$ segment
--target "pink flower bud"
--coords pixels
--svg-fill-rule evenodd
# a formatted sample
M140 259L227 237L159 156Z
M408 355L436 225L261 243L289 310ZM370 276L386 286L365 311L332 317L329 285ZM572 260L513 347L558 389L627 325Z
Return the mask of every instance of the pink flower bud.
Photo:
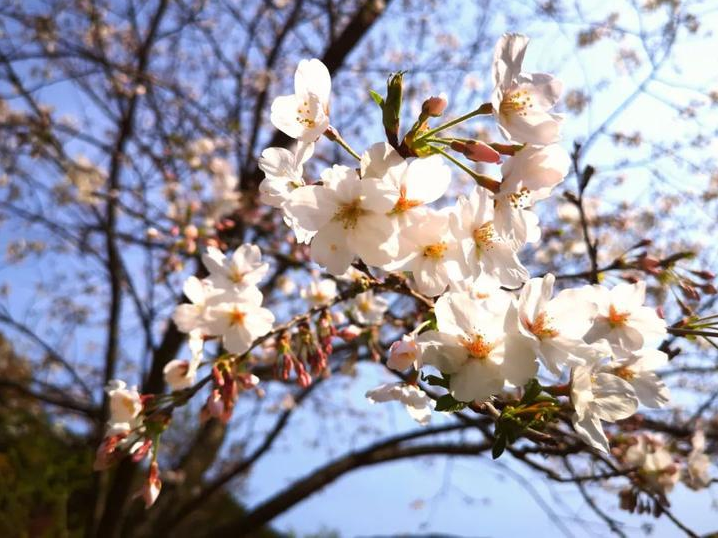
M352 324L338 331L337 335L341 338L346 342L351 342L356 338L363 332L361 328Z
M478 141L472 141L465 144L465 148L463 154L470 160L477 162L497 163L501 162L501 157L499 153L484 142Z
M437 96L433 96L423 102L422 109L422 115L433 117L438 117L442 115L448 104L448 100L446 94L442 92Z
M191 225L187 225L184 229L184 234L187 239L197 239L198 235L198 231L197 226L189 224Z
M148 478L143 487L142 492L142 496L145 503L145 509L150 508L155 502L159 495L162 485L159 475L159 467L157 462L152 462Z

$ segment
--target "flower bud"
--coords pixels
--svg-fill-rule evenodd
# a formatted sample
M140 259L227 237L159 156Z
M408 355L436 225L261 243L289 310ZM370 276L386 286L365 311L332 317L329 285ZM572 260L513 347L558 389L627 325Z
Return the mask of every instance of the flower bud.
M455 141L451 143L451 148L460 152L470 160L477 162L498 163L502 160L500 154L490 146L483 142L479 141L471 141L467 142Z
M337 335L341 338L346 342L351 342L356 338L363 332L361 328L353 324L352 324L338 331Z
M443 92L437 96L433 96L426 100L422 105L422 115L433 117L438 117L442 115L448 104L448 100L446 94Z

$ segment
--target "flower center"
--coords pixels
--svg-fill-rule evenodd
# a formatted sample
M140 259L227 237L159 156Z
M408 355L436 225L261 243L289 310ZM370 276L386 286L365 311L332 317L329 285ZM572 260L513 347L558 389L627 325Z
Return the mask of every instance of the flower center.
M479 227L474 229L472 233L474 239L478 254L481 249L489 247L494 241L496 236L492 222L487 222Z
M610 325L613 328L621 326L625 324L630 314L629 312L618 312L612 303L609 307L609 314L607 318Z
M231 326L238 325L244 325L245 313L237 309L233 309L229 314L230 324Z
M296 121L308 128L312 128L315 127L316 123L312 116L311 110L308 102L304 100L303 104L298 107Z
M133 417L136 415L135 404L135 399L126 394L121 397L121 403L129 415Z
M525 187L523 187L517 192L512 193L507 196L510 205L516 209L523 209L531 205L530 196L529 190Z
M415 207L422 205L422 201L408 199L406 195L406 186L401 186L400 190L400 194L399 198L392 209L388 214L390 215L399 214L407 211Z
M444 242L438 243L426 246L423 250L423 256L429 258L436 260L444 259L444 254L448 247Z
M492 343L486 342L483 336L476 333L471 339L464 339L463 345L468 352L469 352L470 358L482 360L487 359L494 346Z
M240 271L238 267L232 264L229 275L230 280L236 284L237 284L241 283L245 275L242 271Z
M529 92L524 90L519 90L506 94L500 104L499 111L502 116L508 116L513 113L523 117L527 116L527 109L534 107Z
M553 329L550 325L545 312L541 311L535 318L532 323L527 317L522 320L525 328L540 340L547 338L553 338L559 335L557 330Z
M629 368L625 366L614 369L613 374L627 381L631 381L635 377L635 373Z
M361 200L358 198L351 202L340 206L339 207L332 220L342 222L344 229L353 229L356 227L358 219L369 212L361 207Z

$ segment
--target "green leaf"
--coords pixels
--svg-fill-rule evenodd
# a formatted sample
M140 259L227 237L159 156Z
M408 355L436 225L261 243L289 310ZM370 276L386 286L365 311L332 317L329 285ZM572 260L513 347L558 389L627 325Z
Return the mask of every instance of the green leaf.
M492 447L492 458L496 459L500 457L504 451L507 445L507 441L506 437L503 433L499 433L496 437L494 443Z
M375 91L373 90L369 90L370 95L374 102L381 107L383 106L384 102L384 100L382 96Z
M432 386L438 386L443 387L448 389L450 380L449 376L444 374L444 377L440 377L432 375L423 376L423 380Z
M442 396L436 400L436 404L435 411L451 412L455 412L464 409L468 404L465 402L461 402L452 397L450 394L447 394Z
M540 394L542 392L543 388L537 380L533 377L526 385L524 394L519 404L530 404L535 401Z

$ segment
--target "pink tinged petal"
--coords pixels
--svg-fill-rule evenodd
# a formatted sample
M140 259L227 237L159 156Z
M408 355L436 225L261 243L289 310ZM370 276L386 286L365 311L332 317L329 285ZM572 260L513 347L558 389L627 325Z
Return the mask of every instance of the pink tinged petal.
M209 246L206 253L202 255L202 262L210 274L220 276L225 274L225 255L217 248Z
M627 311L631 311L639 308L644 305L646 294L646 281L640 281L633 284L625 283L620 283L613 287L609 292L610 301L618 311L622 312Z
M413 272L418 291L423 294L432 297L439 295L446 289L448 282L442 276L437 269L437 263L430 260L422 260L417 269Z
M522 324L525 319L532 323L538 315L544 310L545 303L547 300L544 296L544 280L540 278L531 278L524 286L519 297L518 304L518 309Z
M373 145L366 151L362 154L360 163L361 177L382 178L388 173L390 169L395 169L397 177L401 177L406 169L406 162L392 146L385 142L381 142Z
M474 400L486 400L503 389L504 383L501 367L489 359L469 359L464 364L457 372L451 375L450 382L450 392L457 401L470 402Z
M654 342L665 337L667 333L667 325L665 320L661 319L653 308L649 307L640 307L632 312L627 321L628 325L639 331L643 336L646 341Z
M347 243L346 232L341 223L335 222L330 222L320 230L313 239L311 245L311 256L314 261L326 267L328 272L334 275L340 275L346 272L354 258L354 252L350 250Z
M605 453L609 453L609 445L608 440L604 432L599 418L591 415L587 415L580 420L575 414L572 419L573 425L576 432L587 444Z

